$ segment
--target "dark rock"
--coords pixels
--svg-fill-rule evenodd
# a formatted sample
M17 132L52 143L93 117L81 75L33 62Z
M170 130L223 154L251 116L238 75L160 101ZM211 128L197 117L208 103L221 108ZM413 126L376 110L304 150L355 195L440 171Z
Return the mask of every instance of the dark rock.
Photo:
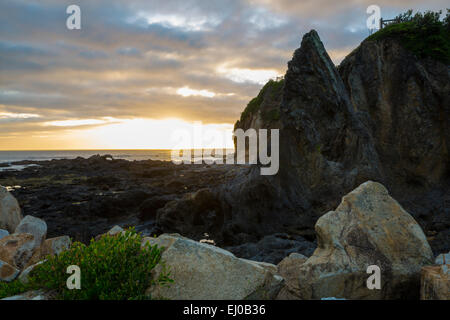
M286 257L292 253L297 253L302 254L307 257L311 256L316 247L315 243L306 240L300 236L289 236L288 234L279 233L267 236L266 236L257 243L247 243L237 246L225 248L230 251L238 257L256 261L266 262L274 264L277 264Z
M139 209L139 219L144 221L147 220L154 219L156 218L157 210L164 207L168 202L173 200L176 198L173 196L158 196L151 198L144 201L141 205Z
M157 224L165 232L176 232L181 234L188 235L194 239L199 240L207 230L214 237L218 232L222 226L224 219L224 214L219 201L215 193L211 192L211 189L201 189L194 193L187 194L180 199L168 202L165 207L159 210L157 214Z

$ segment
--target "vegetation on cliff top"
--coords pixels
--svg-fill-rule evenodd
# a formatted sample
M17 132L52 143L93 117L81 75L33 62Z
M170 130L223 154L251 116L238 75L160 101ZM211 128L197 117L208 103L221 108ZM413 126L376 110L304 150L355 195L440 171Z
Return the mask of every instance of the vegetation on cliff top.
M96 242L93 238L88 246L76 241L70 248L56 256L48 256L44 263L35 267L31 273L27 284L23 284L18 280L8 283L0 282L0 298L20 294L30 290L42 290L53 292L57 299L74 300L138 300L151 298L145 294L146 289L153 285L165 285L172 282L167 271L163 271L157 279L153 279L152 271L161 261L161 251L156 245L151 247L148 243L141 248L142 236L131 229L115 236L104 235ZM69 290L66 285L67 278L71 275L66 273L67 267L74 264L81 269L81 290Z
M440 17L443 11L434 12L430 11L423 13L418 12L414 16L412 9L396 17L394 22L368 37L368 40L398 39L404 48L412 52L419 58L424 58L429 57L447 64L450 64L450 10L447 8L447 14L441 21Z
M284 79L276 80L270 79L264 86L259 93L257 97L256 97L250 101L245 109L241 114L240 120L241 122L246 119L249 115L253 114L258 111L260 107L264 100L266 93L270 91L270 99L274 99L280 94L284 84ZM266 116L278 117L280 115L275 112L272 114Z

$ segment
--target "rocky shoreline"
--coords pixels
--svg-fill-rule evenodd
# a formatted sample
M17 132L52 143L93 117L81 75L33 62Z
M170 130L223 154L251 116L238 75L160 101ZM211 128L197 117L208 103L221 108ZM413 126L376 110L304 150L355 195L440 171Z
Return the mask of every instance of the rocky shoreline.
M251 168L245 165L176 165L167 161L132 161L112 159L108 156L94 156L87 159L82 158L45 161L20 161L12 165L33 165L21 170L0 171L0 185L6 186L18 200L24 215L31 215L45 220L48 225L48 236L55 237L62 234L70 236L73 240L87 243L94 237L109 230L116 225L123 227L135 226L137 231L149 236L159 235L165 232L179 232L180 230L164 227L168 224L158 224L158 211L171 202L175 204L188 198L194 197L194 201L202 201L201 206L214 208L217 204L214 199L208 199L208 193L240 176L248 174ZM192 239L212 241L241 257L266 262L277 263L292 252L297 252L310 256L314 250L316 245L313 229L302 234L292 234L285 230L262 237L245 237L243 242L220 242L210 233L211 227L200 225L200 227L187 223L186 228L192 227L188 234ZM195 218L195 209L186 205L183 211Z
M141 247L155 246L162 249L161 263L152 273L152 278L159 279L162 272L170 271L172 282L169 286L150 285L145 294L153 299L194 300L226 299L231 300L260 300L271 299L282 300L337 299L450 299L450 271L447 263L450 253L442 254L435 258L420 226L389 194L384 186L368 180L343 198L340 205L320 218L315 227L318 240L318 247L309 258L296 252L289 254L278 265L239 258L232 253L210 244L189 239L178 234L162 234L158 237L144 237L140 243ZM26 285L34 269L51 256L56 256L69 249L73 243L67 235L47 239L47 225L44 220L28 215L23 218L17 200L2 186L0 192L0 227L5 228L0 230L0 282L18 281ZM55 298L52 291L34 290L10 297L5 300L47 300ZM380 271L377 288L370 287L369 267L375 267ZM128 236L121 227L115 226L104 235L107 237ZM101 240L98 234L96 241Z
M70 236L73 240L88 243L90 239L109 230L116 225L123 227L135 226L136 230L148 236L157 236L163 233L181 231L173 228L166 228L158 222L158 213L169 203L176 204L194 196L205 198L203 206L217 206L214 199L208 199L208 193L224 184L249 173L250 166L204 165L176 165L166 161L132 161L111 159L107 156L94 156L87 159L83 158L45 161L24 161L13 165L33 165L22 170L0 171L0 185L6 186L18 200L24 215L31 215L45 220L48 225L48 235L53 238L62 234ZM278 263L292 252L310 256L317 246L314 230L309 229L292 232L291 228L281 229L277 232L260 237L242 237L243 241L230 243L218 241L210 232L212 227L196 228L195 223L187 223L185 229L191 228L187 234L191 239L211 241L241 257L263 262ZM437 231L418 220L435 254L450 250L448 239L448 229ZM188 205L184 212L194 212Z

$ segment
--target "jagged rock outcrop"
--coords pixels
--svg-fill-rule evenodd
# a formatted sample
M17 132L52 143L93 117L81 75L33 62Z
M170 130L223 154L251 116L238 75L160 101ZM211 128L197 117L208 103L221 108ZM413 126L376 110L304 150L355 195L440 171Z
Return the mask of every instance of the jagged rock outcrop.
M207 232L220 246L234 246L249 242L256 243L267 235L282 232L290 235L312 237L315 222L320 216L336 207L343 196L365 181L371 180L381 182L426 231L435 253L450 249L450 173L448 148L450 141L450 67L428 59L419 60L393 40L365 41L346 58L337 69L331 60L315 30L304 35L300 49L296 50L283 80L269 82L255 99L251 101L234 128L280 129L280 169L276 176L261 176L258 165L240 169L234 180L212 190L214 205L196 213L197 220L179 218L188 215L180 213L184 206L171 203L160 209L157 220L164 232L178 232L193 238L199 238L198 231ZM205 221L211 221L211 216L215 222L211 228ZM198 208L194 202L188 205ZM271 118L268 114L277 115Z
M363 184L345 196L336 210L329 212L320 218L315 226L318 239L318 247L312 256L305 262L299 264L296 282L288 287L292 293L300 299L319 299L325 297L333 297L351 299L418 299L420 290L420 272L422 267L433 263L433 254L422 230L415 220L405 211L397 201L390 197L384 186L378 183L369 181ZM380 267L380 289L368 289L367 284L367 268L373 265Z

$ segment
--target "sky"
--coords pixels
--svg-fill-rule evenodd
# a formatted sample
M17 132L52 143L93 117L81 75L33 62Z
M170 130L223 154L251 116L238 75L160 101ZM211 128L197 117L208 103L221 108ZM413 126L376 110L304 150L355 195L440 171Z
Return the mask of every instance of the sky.
M198 145L210 147L231 147L231 129L246 105L268 80L283 74L294 50L300 46L303 34L313 29L317 30L333 62L337 64L369 34L366 25L368 5L379 5L383 18L392 18L410 8L416 10L445 10L447 0L418 1L414 0L352 0L348 1L308 0L183 0L179 1L165 0L96 0L44 0L36 1L14 0L0 0L0 150L114 149L161 149L183 147L174 138L176 132L189 136L199 126L210 135ZM81 8L81 30L68 30L66 8L73 3Z

